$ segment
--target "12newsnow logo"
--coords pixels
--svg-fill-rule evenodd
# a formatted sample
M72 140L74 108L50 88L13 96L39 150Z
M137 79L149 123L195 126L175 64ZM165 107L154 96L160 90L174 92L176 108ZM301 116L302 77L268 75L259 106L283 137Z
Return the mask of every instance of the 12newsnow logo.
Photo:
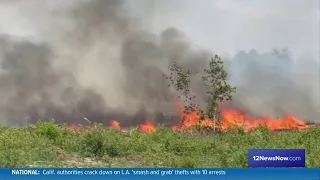
M305 150L303 149L251 149L249 150L248 151L248 163L249 167L305 167Z
M271 157L259 156L253 156L254 161L301 161L302 158L300 157L289 157L275 156Z

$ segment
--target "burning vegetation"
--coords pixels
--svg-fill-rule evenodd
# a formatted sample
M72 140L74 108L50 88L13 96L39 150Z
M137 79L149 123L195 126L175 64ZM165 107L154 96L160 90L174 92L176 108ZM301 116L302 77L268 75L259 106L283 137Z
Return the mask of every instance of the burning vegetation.
M223 132L229 129L235 129L242 128L246 132L254 129L260 126L265 126L269 129L273 131L292 130L303 130L307 128L317 126L316 124L307 122L299 119L290 114L278 118L274 118L267 116L254 117L240 110L232 109L223 109L222 112L222 117L220 122L216 125L216 129ZM187 114L182 114L181 118L181 122L176 124L170 128L175 131L180 131L192 128L198 126L198 127L211 129L213 131L214 126L214 122L210 119L206 118L202 120L198 111L194 111ZM147 133L152 132L156 130L157 125L150 120L143 123L139 125L139 128L142 133ZM125 128L122 128L119 122L115 120L111 120L109 125L106 126L109 128L114 128L125 132ZM68 127L73 129L77 129L81 127L72 125ZM182 108L181 112L185 111Z
M216 55L210 62L209 69L205 69L202 78L204 86L207 90L207 105L205 110L200 109L198 104L195 103L196 96L192 94L190 83L191 82L190 78L191 70L185 70L175 62L170 69L171 71L170 75L162 75L169 80L169 87L173 86L178 93L179 91L178 99L172 100L179 110L177 113L179 116L179 122L170 127L174 131L182 131L187 130L192 133L192 128L196 127L201 130L205 129L206 131L215 132L223 132L240 128L247 132L251 131L260 126L264 126L273 131L292 130L290 129L301 130L316 126L315 124L309 123L299 119L289 113L282 117L274 118L264 115L255 117L238 109L225 108L222 106L224 102L232 100L232 95L237 89L227 83L227 73L224 69L223 62L220 57ZM154 132L157 125L150 120L138 125L142 133ZM122 128L120 124L117 120L112 120L108 126L109 128L113 128L125 132L125 128ZM68 128L77 129L77 126L72 125Z

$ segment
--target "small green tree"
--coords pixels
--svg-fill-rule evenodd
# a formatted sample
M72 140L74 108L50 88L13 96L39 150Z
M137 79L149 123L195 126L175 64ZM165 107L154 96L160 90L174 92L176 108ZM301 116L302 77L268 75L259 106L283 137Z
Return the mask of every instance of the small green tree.
M232 93L236 93L236 88L231 86L227 82L227 73L224 69L222 58L217 55L215 55L211 60L209 64L209 68L208 69L204 69L205 74L202 78L204 82L207 89L207 106L206 111L205 111L208 118L213 120L214 122L214 130L216 129L216 125L217 119L219 123L220 121L220 117L221 115L219 109L219 104L223 101L231 101L232 99Z
M191 75L191 71L189 70L185 70L180 66L178 64L175 60L173 64L170 68L170 75L163 74L164 77L168 80L169 80L169 84L168 87L173 86L174 86L175 89L180 95L177 97L184 102L184 113L188 113L198 108L198 106L194 101L194 100L196 96L192 94L191 89L191 81L190 77Z
M227 73L224 69L223 62L219 56L215 55L211 60L209 64L209 68L204 70L204 75L201 77L207 90L207 107L203 110L199 109L199 105L195 103L196 96L191 93L191 82L190 78L191 74L190 70L185 70L179 66L177 62L174 62L170 69L170 76L164 75L170 82L169 86L173 85L178 92L182 95L186 113L187 113L196 109L198 110L200 117L200 121L205 116L213 120L214 127L213 128L215 132L217 122L220 122L220 116L219 106L220 102L224 101L228 101L232 100L232 93L236 92L236 88L231 86L227 82ZM180 94L177 98L181 99Z

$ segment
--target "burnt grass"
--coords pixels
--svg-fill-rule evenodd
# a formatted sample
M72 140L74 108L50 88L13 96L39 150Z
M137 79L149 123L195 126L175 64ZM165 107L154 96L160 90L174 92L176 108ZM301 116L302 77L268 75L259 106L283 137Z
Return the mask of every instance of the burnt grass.
M204 133L195 128L192 133L173 131L163 126L158 127L155 132L147 133L141 133L138 128L132 128L124 132L119 131L115 129L106 128L101 125L97 125L96 128L90 128L82 130L75 130L69 129L64 126L58 126L52 121L48 122L42 121L35 125L31 125L24 128L0 127L0 167L248 167L247 153L248 149L257 148L301 148L306 149L306 167L320 167L320 128L311 128L301 131L294 130L277 132L273 132L262 126L246 134L242 129L231 130L223 133Z

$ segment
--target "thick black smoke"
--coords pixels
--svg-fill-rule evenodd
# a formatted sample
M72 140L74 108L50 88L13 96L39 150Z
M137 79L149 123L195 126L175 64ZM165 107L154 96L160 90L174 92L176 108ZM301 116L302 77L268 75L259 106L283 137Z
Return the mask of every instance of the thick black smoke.
M201 72L212 55L208 50L196 50L182 32L174 28L168 28L160 34L155 34L142 27L141 20L132 18L129 12L127 1L117 0L75 0L67 2L59 1L54 5L50 5L45 1L27 1L10 1L5 3L13 3L22 10L30 25L37 31L38 40L18 40L3 34L0 39L1 70L0 81L0 107L1 125L24 125L42 119L49 119L53 118L61 122L76 123L84 123L84 116L92 121L105 123L115 118L125 125L130 125L139 123L149 119L159 122L173 123L172 119L164 117L176 115L176 108L170 99L176 94L169 88L162 74L168 72L168 66L175 60L188 69ZM228 61L227 68L230 74L230 82L239 88L234 98L234 106L242 108L251 113L263 113L271 115L280 115L286 112L296 113L303 118L314 118L319 117L319 105L314 102L319 84L318 65L315 60L309 59L310 63L316 63L311 70L295 64L290 56L289 52L273 52L261 55L253 51L249 53L241 52ZM192 85L194 93L199 97L199 104L204 98L204 90L199 83L199 76L194 76Z

